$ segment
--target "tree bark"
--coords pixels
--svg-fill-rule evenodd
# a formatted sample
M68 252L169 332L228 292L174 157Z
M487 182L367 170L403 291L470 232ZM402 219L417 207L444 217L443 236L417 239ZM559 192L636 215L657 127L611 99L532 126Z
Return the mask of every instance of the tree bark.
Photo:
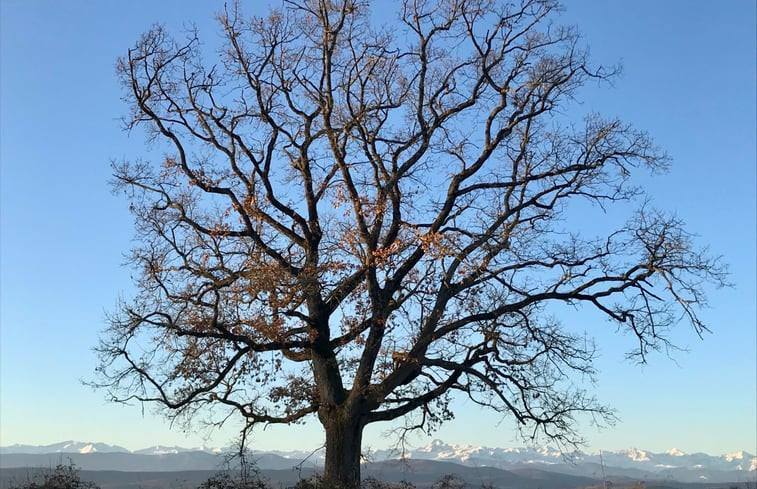
M359 415L349 408L341 408L319 413L326 435L326 447L325 464L323 477L324 487L331 489L359 489L361 480L360 471L360 460L362 433L364 426Z

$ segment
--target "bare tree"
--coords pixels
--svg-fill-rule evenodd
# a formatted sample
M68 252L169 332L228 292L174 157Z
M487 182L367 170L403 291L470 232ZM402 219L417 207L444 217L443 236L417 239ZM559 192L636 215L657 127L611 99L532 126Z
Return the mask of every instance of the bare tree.
M586 80L611 78L614 71L590 68L576 31L551 23L557 5L551 0L404 0L396 23L382 26L371 20L368 2L356 0L287 0L265 18L245 17L237 5L218 15L226 41L214 64L205 63L196 32L179 41L157 26L145 34L117 65L131 109L127 128L141 126L170 147L162 164L140 161L115 165L116 188L127 192L136 221L137 243L130 258L138 274L138 296L120 305L100 343L102 379L115 400L155 402L173 417L198 418L207 406L228 407L223 418L237 411L248 424L295 423L316 414L325 429L325 479L333 487L358 487L362 430L367 424L404 418L408 429L431 429L452 416L447 404L453 391L517 420L526 436L542 435L567 445L581 440L573 425L578 412L606 419L612 412L570 381L575 376L593 376L594 348L582 333L550 316L549 304L586 305L638 338L637 357L670 344L665 333L683 316L699 334L707 328L696 316L704 282L724 283L723 267L696 249L676 218L648 208L641 190L628 182L638 169L664 170L668 159L645 134L621 122L592 116L579 123L565 113ZM590 236L563 216L581 202L599 206L637 202L628 221L606 236Z
M79 469L72 464L66 465L60 463L55 467L36 474L35 476L23 482L13 481L9 483L4 483L4 487L12 489L100 489L100 487L91 481L82 481L79 474Z

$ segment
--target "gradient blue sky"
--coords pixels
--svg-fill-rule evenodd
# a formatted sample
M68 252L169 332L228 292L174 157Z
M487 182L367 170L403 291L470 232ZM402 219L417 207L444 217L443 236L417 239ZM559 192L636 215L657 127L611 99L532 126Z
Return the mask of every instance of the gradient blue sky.
M213 17L223 2L177 0L116 2L73 0L3 0L0 4L0 224L0 445L51 443L67 439L102 441L135 449L150 445L224 445L234 437L234 425L224 432L184 434L152 414L149 407L111 405L79 381L92 378L96 361L91 349L117 296L130 293L130 271L120 265L132 237L132 220L125 201L109 193L110 159L135 158L145 153L141 135L121 132L119 118L126 111L114 73L114 63L152 23L160 22L175 30L192 21L214 42L219 36ZM650 132L675 160L671 173L644 181L658 207L676 211L712 250L730 264L735 288L710 292L711 308L703 314L714 332L701 341L683 324L674 339L690 350L673 356L655 355L644 368L626 362L622 354L631 347L630 338L613 335L601 321L594 326L602 354L596 396L617 408L621 423L603 431L583 426L589 449L643 448L658 452L674 447L689 452L723 453L738 450L757 452L756 224L755 27L757 21L754 0L568 1L562 22L579 25L596 63L623 63L624 71L613 87L585 89L585 108L620 117ZM448 442L495 446L518 446L512 423L459 401L457 418L434 435ZM318 424L290 428L271 428L254 434L254 448L278 449L317 448L321 438ZM366 446L386 447L385 425L367 430ZM429 439L417 436L415 443L424 445Z

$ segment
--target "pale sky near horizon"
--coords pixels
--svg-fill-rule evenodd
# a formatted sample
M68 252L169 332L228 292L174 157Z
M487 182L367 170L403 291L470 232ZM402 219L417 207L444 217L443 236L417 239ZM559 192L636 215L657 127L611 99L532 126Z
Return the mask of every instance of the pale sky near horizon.
M127 112L114 72L114 63L155 21L174 31L193 21L203 36L219 37L213 15L224 3L184 0L115 2L31 0L3 0L0 11L0 444L48 444L68 439L104 442L137 449L152 445L227 445L234 436L234 427L207 436L197 431L186 435L145 408L107 404L104 392L90 390L79 381L93 378L96 359L91 350L117 298L131 289L130 270L121 266L134 231L127 201L109 192L110 161L142 156L145 144L139 134L128 135L120 129L119 118ZM734 288L709 291L711 307L702 314L713 331L701 340L683 323L673 338L689 351L655 355L644 368L627 362L622 354L631 347L630 339L609 331L604 321L592 326L601 353L596 397L618 409L619 425L601 431L581 425L590 450L636 447L657 452L676 447L686 452L723 453L744 450L757 454L757 251L756 33L757 15L754 1L644 0L635 2L566 0L566 12L558 21L579 26L596 64L623 63L624 70L613 86L583 90L585 107L622 119L648 131L674 158L670 173L643 181L658 207L677 212L702 244L729 263ZM524 444L514 436L512 423L461 401L455 404L458 418L431 436L412 438L418 446L438 437L449 443L507 447ZM314 449L320 445L320 428L316 422L300 427L268 428L253 435L254 449ZM390 444L382 426L367 429L365 445L382 448Z

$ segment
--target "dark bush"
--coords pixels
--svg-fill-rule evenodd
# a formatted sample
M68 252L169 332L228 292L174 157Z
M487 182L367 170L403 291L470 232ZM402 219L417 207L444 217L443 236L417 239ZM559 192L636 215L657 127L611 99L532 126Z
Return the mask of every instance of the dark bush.
M97 485L89 481L82 481L79 476L77 468L72 464L65 465L59 463L55 468L50 471L44 472L23 483L10 485L10 489L101 489Z
M250 477L240 477L236 478L227 473L219 473L201 484L197 489L270 489L271 486L256 476Z

